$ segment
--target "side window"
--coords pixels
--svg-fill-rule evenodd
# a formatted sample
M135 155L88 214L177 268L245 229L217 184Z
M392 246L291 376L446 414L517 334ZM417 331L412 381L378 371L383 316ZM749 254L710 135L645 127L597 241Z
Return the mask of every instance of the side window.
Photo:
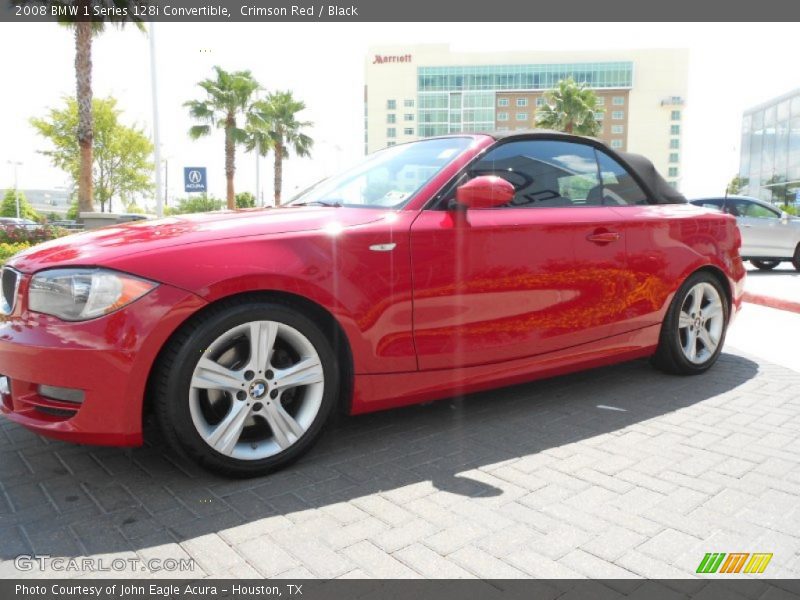
M723 208L720 202L715 200L704 200L699 203L700 207L712 209L722 210Z
M780 218L780 213L773 211L768 208L756 203L746 203L746 210L743 216L758 218Z
M569 142L542 140L525 140L504 144L490 151L470 169L470 178L482 175L494 175L504 178L515 187L516 193L509 206L523 208L584 206L600 204L600 184L595 154L592 147Z
M747 208L747 203L738 200L732 199L724 199L724 212L731 215L735 217L740 217L745 216Z
M646 195L627 170L615 160L603 152L598 150L597 154L602 180L602 204L607 205L644 205L649 203Z

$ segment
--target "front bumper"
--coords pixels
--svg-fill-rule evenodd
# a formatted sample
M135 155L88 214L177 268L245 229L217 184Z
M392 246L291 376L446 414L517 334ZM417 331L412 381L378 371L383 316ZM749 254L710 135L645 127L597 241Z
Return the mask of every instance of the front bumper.
M0 412L10 420L42 435L73 442L97 445L133 446L142 444L142 412L147 381L153 364L160 350L169 337L188 317L207 303L193 294L170 286L161 285L144 297L115 313L86 322L69 323L50 316L28 312L23 301L10 316L0 316L0 376L5 376L9 393L0 393ZM41 395L39 385L81 390L84 394L82 403L68 402ZM19 292L21 299L26 297L29 277L23 277Z

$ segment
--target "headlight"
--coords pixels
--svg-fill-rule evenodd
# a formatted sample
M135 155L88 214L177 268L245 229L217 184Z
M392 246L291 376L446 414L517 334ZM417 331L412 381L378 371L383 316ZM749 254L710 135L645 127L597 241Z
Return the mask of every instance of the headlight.
M28 292L28 308L33 311L52 315L68 321L83 321L107 314L125 306L143 296L156 287L156 283L118 272L102 269L75 268L77 269L56 269L40 272L32 278Z

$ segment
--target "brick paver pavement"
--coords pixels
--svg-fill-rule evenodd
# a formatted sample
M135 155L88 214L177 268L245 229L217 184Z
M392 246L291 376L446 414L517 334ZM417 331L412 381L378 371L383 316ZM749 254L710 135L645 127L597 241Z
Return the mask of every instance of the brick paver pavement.
M134 450L82 447L44 440L4 421L0 423L0 577L41 576L43 571L18 572L12 558L28 552L64 557L131 558L194 558L196 568L183 576L262 577L691 577L705 552L774 552L766 576L798 577L800 569L800 373L728 352L708 375L690 378L660 375L642 361L418 407L341 420L298 465L269 477L243 481L216 478L173 456L157 444Z

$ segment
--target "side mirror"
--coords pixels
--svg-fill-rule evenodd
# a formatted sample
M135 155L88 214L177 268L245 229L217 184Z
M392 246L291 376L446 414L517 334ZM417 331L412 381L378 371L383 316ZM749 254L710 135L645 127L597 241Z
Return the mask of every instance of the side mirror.
M782 222L788 222L790 217L788 213L786 211L782 211L781 213L781 217L780 218Z
M501 206L510 203L516 192L514 186L503 178L496 176L477 176L456 189L456 202L468 208L492 208Z

